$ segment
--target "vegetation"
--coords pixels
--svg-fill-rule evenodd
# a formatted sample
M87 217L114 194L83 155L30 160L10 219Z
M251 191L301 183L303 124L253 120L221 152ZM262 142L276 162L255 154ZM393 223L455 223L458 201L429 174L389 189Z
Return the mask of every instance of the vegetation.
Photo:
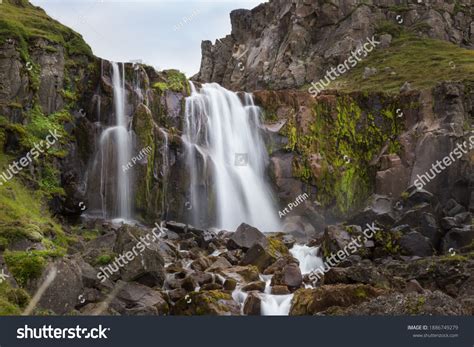
M412 34L402 33L398 27L392 23L383 23L379 28L378 33L389 33L395 37L390 47L382 49L375 49L355 67L332 83L330 88L336 88L345 91L374 91L398 92L405 82L409 82L414 89L427 89L435 86L441 81L465 81L474 79L474 51L461 48L449 42L419 37ZM365 67L376 68L377 73L365 79L362 77Z
M318 201L327 207L335 207L335 212L345 213L359 206L372 191L375 173L375 168L371 163L382 151L385 146L387 153L399 153L400 145L396 139L402 128L402 124L396 114L397 102L383 94L367 95L358 94L353 97L347 95L331 99L319 100L313 107L313 116L308 131L304 132L296 126L295 116L291 117L283 132L289 138L288 149L296 152L301 155L293 162L293 175L318 187ZM315 156L319 157L320 168L317 172L312 170L312 162Z
M20 315L23 310L27 305L29 301L29 295L23 289L17 288L12 288L7 281L0 283L0 316L11 315Z
M153 88L161 93L162 93L168 90L172 91L177 92L189 93L188 81L185 75L179 71L170 69L172 70L167 70L163 71L165 81L157 82L153 84Z
M43 250L21 251L12 251L6 250L4 253L4 258L9 270L20 285L24 287L28 282L28 281L39 277L47 263L48 258L60 257L64 255L64 250Z
M65 47L69 55L81 55L92 56L92 51L79 34L49 17L43 10L30 4L25 0L3 0L0 15L0 40L4 41L8 39L13 39L18 41L22 57L26 62L28 55L28 45L32 40L40 38L47 40L52 44L58 44ZM50 50L55 48L50 46Z

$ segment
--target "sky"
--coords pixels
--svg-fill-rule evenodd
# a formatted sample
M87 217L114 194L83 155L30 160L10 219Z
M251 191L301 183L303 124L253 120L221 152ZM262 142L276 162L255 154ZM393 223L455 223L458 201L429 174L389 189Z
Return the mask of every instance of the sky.
M229 15L232 10L241 8L252 9L266 0L109 0L30 0L34 5L42 7L50 16L80 33L91 47L95 55L105 59L119 62L139 60L160 70L173 68L178 69L190 77L199 71L201 56L201 40L209 40L214 41L231 33L231 28Z

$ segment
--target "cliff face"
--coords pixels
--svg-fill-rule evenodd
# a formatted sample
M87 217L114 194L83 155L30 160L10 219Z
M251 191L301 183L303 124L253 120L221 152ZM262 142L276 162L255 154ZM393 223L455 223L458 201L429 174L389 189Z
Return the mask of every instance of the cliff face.
M26 170L22 172L21 179L27 182L28 187L39 192L48 201L53 213L70 217L80 216L84 207L93 208L97 201L91 198L91 191L100 191L100 182L88 177L95 155L99 149L99 137L104 128L114 124L115 115L112 82L112 68L109 62L93 56L89 47L78 34L47 16L44 11L24 1L3 2L0 17L0 151L2 159L2 170L9 169L7 164L19 159L47 136L49 131L56 129L62 137ZM148 158L137 165L134 179L137 191L135 205L137 214L144 220L153 220L169 211L171 217L180 219L182 194L178 191L183 184L173 184L173 180L186 180L179 174L168 177L172 188L166 202L163 193L167 176L159 174L165 160L171 165L181 165L177 159L180 155L179 136L181 127L182 101L188 90L186 78L176 70L158 72L148 66L124 64L127 113L130 117L131 127L135 134L132 157L149 145L152 149ZM165 141L169 146L164 148ZM185 172L178 168L177 172Z
M379 34L386 34L384 41L390 41L392 36L402 29L408 29L425 37L448 41L463 47L474 48L474 27L471 0L447 1L424 1L420 3L413 1L377 0L373 1L345 0L326 1L318 0L272 0L251 10L235 10L231 14L232 33L217 41L214 45L209 41L202 41L202 59L200 71L194 79L204 82L216 82L230 89L241 89L249 91L260 89L283 89L300 87L322 78L327 68L340 64L351 55L351 51L358 50L367 39Z

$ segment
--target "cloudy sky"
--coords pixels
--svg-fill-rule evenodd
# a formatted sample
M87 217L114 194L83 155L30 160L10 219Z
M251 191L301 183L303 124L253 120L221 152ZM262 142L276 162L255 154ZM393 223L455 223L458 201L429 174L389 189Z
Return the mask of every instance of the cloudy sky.
M186 73L190 77L199 71L201 52L200 47L202 39L215 41L231 32L229 13L234 9L242 8L251 9L266 0L118 0L29 0L34 4L43 8L49 15L82 34L97 56L116 61L140 60L159 69L176 68Z

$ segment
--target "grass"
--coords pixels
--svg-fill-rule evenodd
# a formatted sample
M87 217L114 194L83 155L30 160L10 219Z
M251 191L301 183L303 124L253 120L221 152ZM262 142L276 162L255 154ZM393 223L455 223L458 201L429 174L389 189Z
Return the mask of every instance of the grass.
M14 39L18 40L23 59L27 60L28 54L28 44L35 39L42 38L52 43L60 44L66 47L66 50L69 55L81 55L92 56L92 51L82 38L82 36L48 16L41 8L33 6L24 0L3 0L0 11L0 41L4 41L7 39Z
M0 283L0 316L11 315L20 315L23 310L29 302L29 295L22 289L17 288L13 288L6 282L2 282L4 283Z
M461 48L449 42L418 37L408 34L402 34L394 40L390 47L385 49L375 49L354 68L331 84L329 88L335 88L345 91L364 91L371 92L375 91L398 92L403 84L408 81L414 89L427 89L435 86L438 82L443 81L461 82L467 80L474 80L474 51ZM363 79L364 67L376 68L378 72L367 79ZM385 68L391 69L385 72Z
M171 69L172 70L167 70L163 71L164 77L166 81L155 82L152 87L162 93L167 90L170 90L176 92L187 92L188 84L186 76L182 73L180 71Z

